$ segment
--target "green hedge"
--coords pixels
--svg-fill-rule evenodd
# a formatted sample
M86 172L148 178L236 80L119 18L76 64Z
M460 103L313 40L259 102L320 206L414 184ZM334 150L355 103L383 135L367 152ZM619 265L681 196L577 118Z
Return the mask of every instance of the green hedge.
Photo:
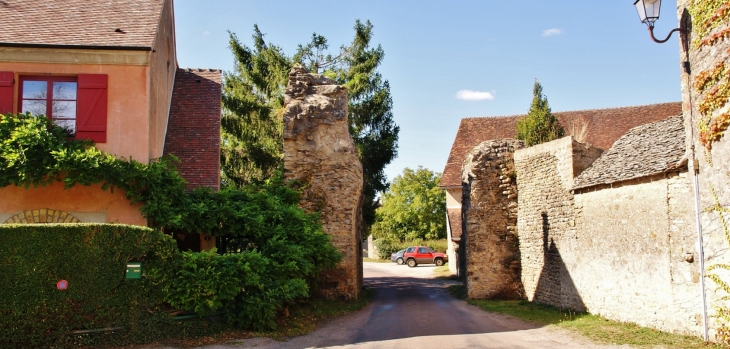
M446 253L448 245L446 239L434 240L425 240L417 239L404 241L402 242L397 240L387 239L378 239L374 241L376 249L377 247L378 254L381 259L390 259L391 254L393 253L411 246L426 246L437 252L441 252Z
M125 336L143 336L149 321L152 313L156 313L164 296L150 279L125 279L126 261L143 262L143 273L163 269L176 259L177 250L174 241L160 232L148 228L123 225L93 224L50 224L46 225L0 225L0 321L0 346L9 348L30 347L53 347L70 345L76 339L65 334L73 330L124 327ZM68 288L62 291L55 288L59 280L68 280Z
M340 256L313 217L298 210L273 205L270 212L263 215L272 224L283 219L270 231L244 235L250 249L223 255L212 252L179 252L173 240L160 231L142 227L110 224L62 224L0 225L0 348L37 347L64 347L80 345L125 345L217 331L227 326L260 330L275 328L276 319L284 307L309 296L320 272L337 264ZM221 313L226 322L212 323L182 324L170 315L171 311L195 312L202 316ZM126 262L142 262L142 279L125 279ZM122 327L121 331L80 335L67 335L70 331ZM68 280L68 290L58 290L55 285L61 280Z

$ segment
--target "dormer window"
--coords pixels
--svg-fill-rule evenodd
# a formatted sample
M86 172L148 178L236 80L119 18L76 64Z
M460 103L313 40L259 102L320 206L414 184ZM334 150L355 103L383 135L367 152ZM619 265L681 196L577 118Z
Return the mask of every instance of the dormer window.
M76 135L77 93L77 77L39 76L22 76L20 79L21 113L29 112L35 115L45 115L51 119L57 125L64 128L72 135Z

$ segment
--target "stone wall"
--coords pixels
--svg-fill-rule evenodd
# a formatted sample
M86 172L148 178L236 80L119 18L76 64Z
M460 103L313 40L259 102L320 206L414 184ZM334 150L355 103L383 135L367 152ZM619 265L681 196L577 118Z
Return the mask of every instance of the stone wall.
M576 221L579 232L571 249L563 249L563 257L571 267L567 269L574 280L581 299L588 311L617 321L628 322L672 332L699 334L701 305L698 270L693 254L694 249L693 208L691 198L691 186L686 172L640 178L636 180L613 184L612 187L576 193L575 198Z
M324 230L331 238L334 245L344 257L337 269L325 272L320 287L321 294L329 298L340 297L357 300L362 286L361 212L360 207L363 182L362 167L348 130L347 115L348 96L345 87L336 85L334 81L317 74L311 74L302 66L296 66L291 70L285 96L285 104L283 113L284 131L284 163L286 179L296 181L302 190L300 206L309 212L320 212Z
M689 177L686 168L615 183L572 190L574 178L600 155L601 151L567 138L515 151L518 197L518 226L522 271L521 278L527 299L565 309L585 311L618 321L629 322L667 331L699 335L701 304L699 278L694 247L693 210Z
M566 137L561 139L519 150L515 154L515 164L519 197L517 226L519 234L522 270L521 278L527 299L560 307L583 311L585 307L575 285L575 278L570 272L576 262L564 256L566 252L581 253L577 246L577 232L572 192L573 178L600 156L602 150L575 141L572 137Z
M503 139L483 142L470 151L464 160L462 180L463 184L462 197L462 235L460 244L468 257L464 262L465 280L469 298L490 298L517 299L523 296L522 286L519 279L520 263L519 245L516 232L517 210L517 189L515 183L513 153L525 145L522 141Z
M708 89L700 91L694 83L702 76L730 66L730 41L721 34L730 28L729 14L720 12L715 18L719 23L706 33L700 33L704 26L698 22L692 23L692 29L689 33L686 46L680 45L679 62L688 62L691 70L681 72L683 111L685 122L687 151L689 155L690 173L694 173L696 167L698 171L700 218L705 250L705 263L707 267L722 263L730 263L729 244L725 237L728 232L720 218L722 214L726 222L730 216L726 213L721 213L718 207L730 208L730 162L730 141L726 132L710 143L701 144L702 130L700 126L704 118L709 125L705 130L723 131L727 124L717 123L725 117L727 121L730 110L726 92L717 93L719 86L727 86L729 82L727 75L715 83L708 84ZM720 325L715 313L715 306L729 307L728 302L721 299L726 293L718 290L715 283L706 278L708 297L708 308L710 315L710 337ZM678 19L697 21L689 15L688 7L691 0L677 0ZM708 102L712 95L725 99L716 103L709 103L708 118L701 115L699 105ZM695 1L697 9L706 8L711 9L711 2ZM721 39L700 44L702 40L716 36ZM730 275L722 275L725 282L730 281ZM697 160L695 167L693 159Z

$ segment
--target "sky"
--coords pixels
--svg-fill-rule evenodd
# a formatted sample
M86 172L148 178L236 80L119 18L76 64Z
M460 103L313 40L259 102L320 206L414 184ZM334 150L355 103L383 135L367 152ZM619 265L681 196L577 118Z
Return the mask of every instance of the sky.
M482 0L459 0L441 1L419 0L324 1L175 0L175 13L178 62L182 68L215 68L230 72L234 69L233 57L228 46L229 32L235 33L242 43L250 47L254 24L258 24L267 42L281 47L287 55L293 55L298 44L308 43L314 32L327 38L332 52L353 41L355 20L370 20L374 27L373 45L382 45L386 57L378 70L391 86L394 120L400 127L398 156L384 171L391 180L406 168L422 167L442 173L461 118L469 117L500 116L525 114L531 105L533 81L539 79L553 112L630 106L681 101L679 49L677 34L665 44L655 44L650 38L645 25L640 22L632 0L615 1L541 0L506 1ZM662 40L677 25L676 0L665 0L655 28L655 35Z

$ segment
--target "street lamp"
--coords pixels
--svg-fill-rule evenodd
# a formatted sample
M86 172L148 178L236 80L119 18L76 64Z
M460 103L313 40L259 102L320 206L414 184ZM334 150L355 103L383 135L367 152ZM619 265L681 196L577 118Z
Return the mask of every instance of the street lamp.
M659 18L661 4L661 0L636 0L634 3L640 18L641 22L647 25L652 39L658 43L663 43L669 40L674 32L680 32L685 58L683 65L689 81L690 70L689 55L687 44L688 25L686 23L687 19L684 15L680 23L680 27L670 31L666 39L662 40L657 40L654 36L653 30L655 21ZM697 246L699 257L700 283L702 298L703 332L704 341L708 341L707 309L705 285L704 248L700 216L700 210L698 174L698 161L696 160L694 146L693 144L690 148L693 167L694 193L695 209L695 221L698 237ZM692 109L690 108L689 112L691 117ZM688 86L692 85L688 81Z
M662 40L656 39L653 32L654 26L654 22L658 19L660 14L661 0L637 0L634 4L637 10L639 16L642 23L647 24L652 40L658 43L663 43L669 40L669 39L674 32L679 32L682 34L686 33L683 26L670 31L666 39Z

